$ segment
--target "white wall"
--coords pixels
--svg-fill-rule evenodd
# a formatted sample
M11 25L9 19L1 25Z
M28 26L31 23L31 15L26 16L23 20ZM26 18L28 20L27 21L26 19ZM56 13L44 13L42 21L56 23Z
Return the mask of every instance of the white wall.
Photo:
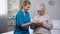
M6 15L7 13L7 0L0 0L0 15Z
M60 0L52 0L56 2L55 3L54 5L49 5L49 1L51 0L30 0L32 4L31 3L30 15L31 13L31 17L32 19L35 14L36 14L36 10L37 6L38 6L42 3L46 5L46 13L50 15L53 19L57 19L60 20L60 6L59 2L60 4Z
M3 32L6 32L7 30L7 0L0 0L0 34Z

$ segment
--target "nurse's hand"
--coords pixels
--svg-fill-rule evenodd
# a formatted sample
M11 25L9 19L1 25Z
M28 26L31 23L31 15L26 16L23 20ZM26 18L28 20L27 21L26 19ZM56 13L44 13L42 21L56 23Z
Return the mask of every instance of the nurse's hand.
M29 22L31 23L26 23L21 25L21 27L31 26L30 25L34 22Z

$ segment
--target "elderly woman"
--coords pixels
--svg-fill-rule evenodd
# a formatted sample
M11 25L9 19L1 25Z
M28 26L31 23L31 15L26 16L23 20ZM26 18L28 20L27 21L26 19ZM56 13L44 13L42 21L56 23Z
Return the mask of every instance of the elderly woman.
M52 21L51 17L45 14L45 5L43 4L41 4L40 7L39 6L37 13L38 11L38 15L34 16L33 22L35 22L31 25L31 29L33 29L33 34L51 34L51 31L49 31L53 28Z

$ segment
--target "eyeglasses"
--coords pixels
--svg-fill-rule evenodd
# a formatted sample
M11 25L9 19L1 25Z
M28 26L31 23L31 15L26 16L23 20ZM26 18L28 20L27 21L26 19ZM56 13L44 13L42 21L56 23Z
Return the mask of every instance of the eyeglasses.
M38 10L38 12L43 12L39 10Z

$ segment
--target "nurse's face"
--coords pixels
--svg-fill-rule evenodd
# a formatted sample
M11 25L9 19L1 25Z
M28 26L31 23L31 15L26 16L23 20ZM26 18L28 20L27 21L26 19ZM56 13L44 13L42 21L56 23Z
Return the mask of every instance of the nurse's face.
M24 6L24 8L27 12L29 10L31 5L27 4L28 5Z
M38 10L38 14L41 15L45 14L44 13L43 8L39 8Z

